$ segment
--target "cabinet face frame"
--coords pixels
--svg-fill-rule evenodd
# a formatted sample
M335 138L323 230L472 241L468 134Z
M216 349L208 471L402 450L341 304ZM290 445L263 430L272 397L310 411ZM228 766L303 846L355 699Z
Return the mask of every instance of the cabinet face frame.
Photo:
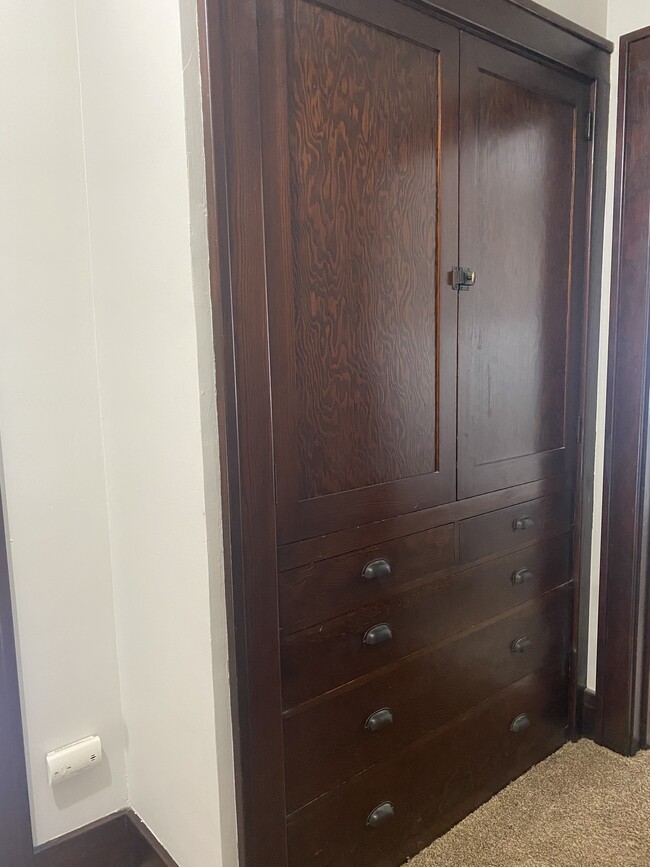
M240 861L241 867L286 867L287 857L277 601L277 558L264 235L259 69L258 18L267 0L198 0L203 82L211 283L216 363L216 395L220 434L226 575ZM607 119L611 44L542 9L530 0L402 0L446 22L548 64L575 73L591 85L596 126L591 161L589 200L590 244L585 252L588 298L582 392L584 435L579 470L576 539L576 605L571 719L575 719L576 685L585 681L588 578L580 575L580 558L589 563L591 521L580 517L592 510L598 337Z

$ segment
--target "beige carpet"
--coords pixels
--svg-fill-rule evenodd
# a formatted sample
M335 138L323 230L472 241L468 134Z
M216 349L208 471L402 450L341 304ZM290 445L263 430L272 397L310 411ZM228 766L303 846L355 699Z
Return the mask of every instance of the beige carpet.
M423 852L408 862L408 867L650 867L650 752L639 753L634 759L625 759L584 739L577 744L570 744L520 778Z

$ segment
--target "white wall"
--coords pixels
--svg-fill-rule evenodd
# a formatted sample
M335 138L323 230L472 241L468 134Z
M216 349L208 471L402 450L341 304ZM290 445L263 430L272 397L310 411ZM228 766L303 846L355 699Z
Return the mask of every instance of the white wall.
M195 3L183 5L183 32L178 0L114 0L108 4L78 4L80 60L90 209L90 230L108 486L108 499L122 693L127 739L126 750L130 804L182 867L233 867L236 863L233 779L218 478L213 359L210 319L204 167ZM215 682L220 692L216 718L213 696Z
M570 20L600 35L605 36L607 31L607 10L608 4L607 0L543 0L543 5Z
M6 503L33 819L36 842L43 842L126 805L123 723L120 704L92 294L74 6L73 0L5 0L0 6L0 190L0 437L2 441ZM91 775L69 783L54 796L47 783L44 758L46 751L93 732L102 737L108 761Z
M114 0L110 3L8 0L0 9L0 108L4 129L0 141L0 187L3 192L0 234L0 420L33 819L38 844L131 803L181 867L233 867L237 863L213 360L207 261L207 237L196 9L194 0ZM107 761L102 767L53 793L45 779L45 751L95 731L103 738Z

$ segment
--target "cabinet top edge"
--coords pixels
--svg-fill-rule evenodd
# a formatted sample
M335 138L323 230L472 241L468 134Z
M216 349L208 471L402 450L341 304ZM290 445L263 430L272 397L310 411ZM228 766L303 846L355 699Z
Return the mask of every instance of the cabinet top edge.
M505 0L509 4L522 9L546 21L564 31L610 54L614 51L614 43L605 37L563 16L532 0Z

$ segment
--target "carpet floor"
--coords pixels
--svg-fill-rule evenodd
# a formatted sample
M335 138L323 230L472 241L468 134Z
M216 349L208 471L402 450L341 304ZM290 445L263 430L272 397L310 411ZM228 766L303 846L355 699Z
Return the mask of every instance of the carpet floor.
M584 739L576 744L569 744L510 785L428 848L408 862L408 867L650 867L650 752L639 753L634 759L626 759Z

